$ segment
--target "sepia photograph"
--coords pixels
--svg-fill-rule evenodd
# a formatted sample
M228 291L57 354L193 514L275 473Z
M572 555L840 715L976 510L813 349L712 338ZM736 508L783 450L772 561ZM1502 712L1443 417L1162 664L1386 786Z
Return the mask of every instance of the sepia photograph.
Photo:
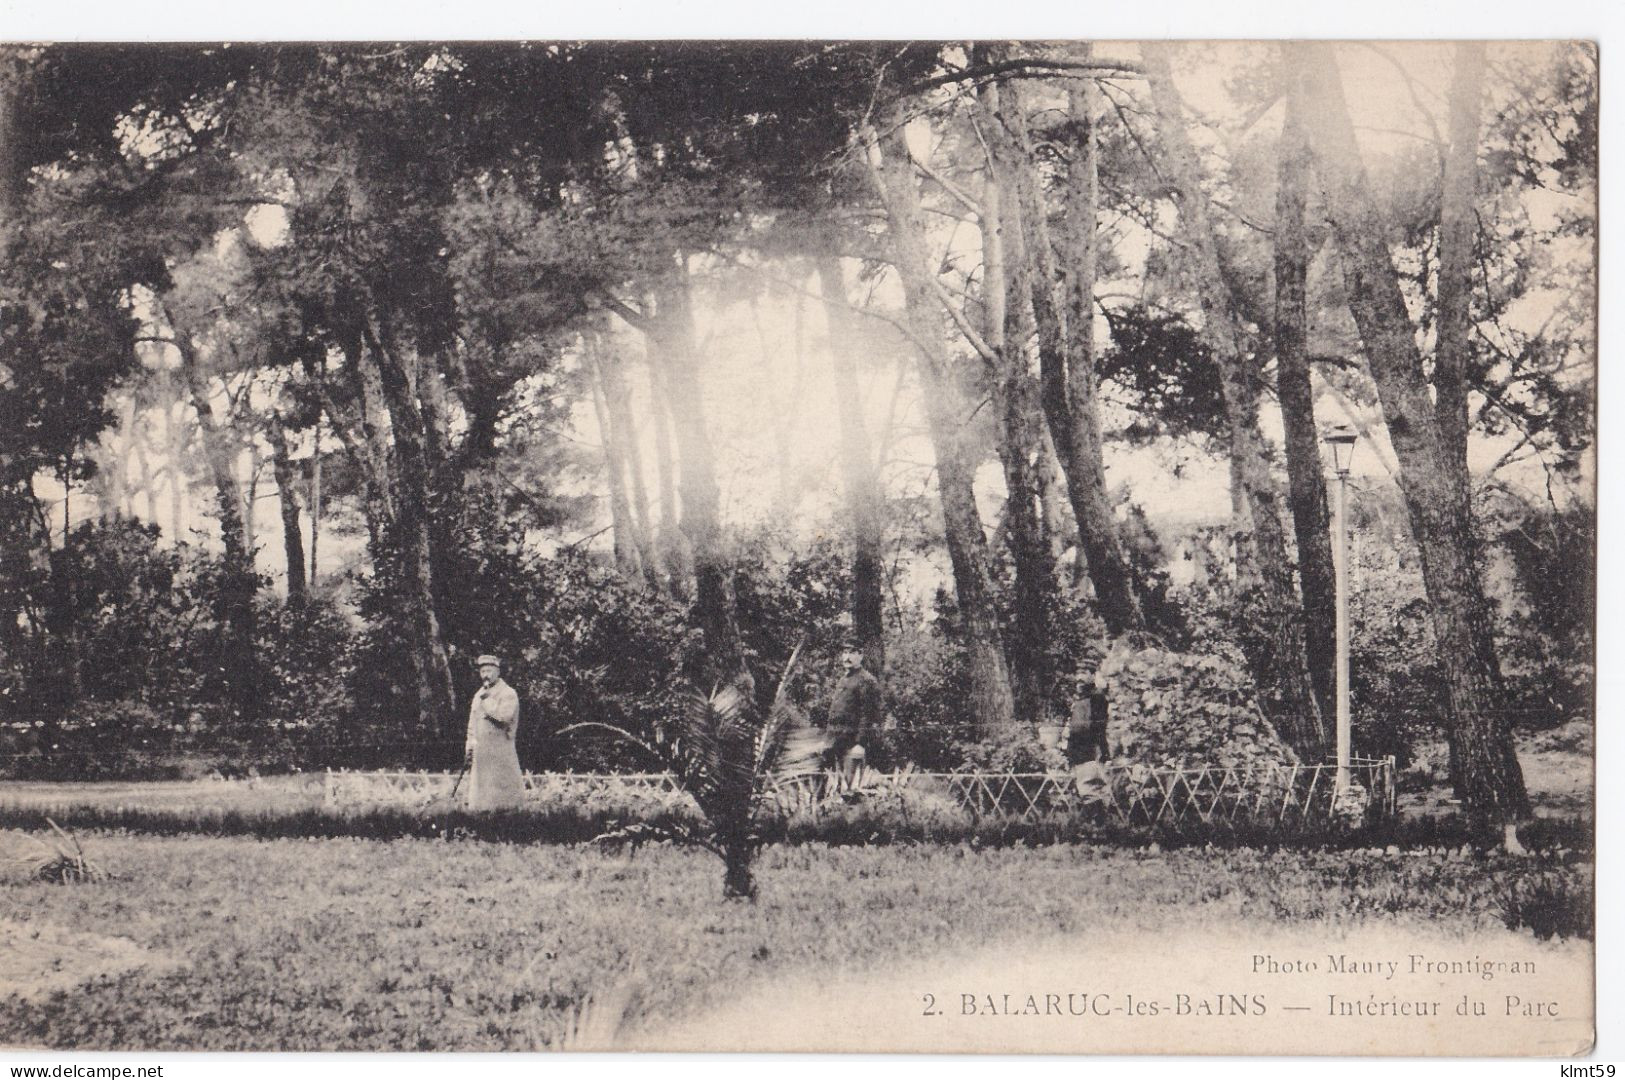
M647 40L0 42L0 1049L31 1061L66 1052L482 1052L1584 1057L1596 1041L1599 58L1592 40Z

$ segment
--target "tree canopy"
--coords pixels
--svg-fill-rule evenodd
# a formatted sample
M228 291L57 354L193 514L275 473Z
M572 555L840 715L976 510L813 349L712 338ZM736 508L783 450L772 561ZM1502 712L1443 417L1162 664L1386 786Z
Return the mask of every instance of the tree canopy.
M765 698L796 642L810 639L797 700L815 705L819 665L851 646L883 677L910 755L945 757L1057 721L1109 650L1150 645L1221 654L1248 672L1266 715L1299 755L1328 752L1331 553L1319 430L1348 423L1362 438L1355 501L1395 527L1429 623L1414 641L1446 690L1425 722L1449 741L1458 789L1475 815L1510 822L1528 809L1509 743L1513 721L1587 699L1573 626L1539 596L1593 511L1597 73L1594 49L1570 43L1334 46L794 41L7 46L0 60L0 381L0 644L13 686L64 673L77 694L220 718L209 723L364 748L415 742L425 765L454 750L473 654L510 649L530 700L556 712L526 754L578 754L546 733L597 709L630 726L725 683ZM82 679L95 634L65 580L126 561L195 581L212 667L144 689ZM300 626L348 643L322 693L292 705L301 653L271 639ZM1382 711L1382 679L1365 680L1362 716ZM51 711L41 695L15 690L11 708ZM262 530L261 500L275 500L280 530Z

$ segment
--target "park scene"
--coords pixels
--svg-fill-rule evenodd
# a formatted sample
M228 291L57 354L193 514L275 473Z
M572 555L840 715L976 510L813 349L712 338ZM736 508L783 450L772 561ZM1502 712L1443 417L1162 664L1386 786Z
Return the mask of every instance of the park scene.
M1595 899L1597 52L1576 42L593 42L0 45L0 958L0 1047L45 1050L650 1050L1579 1054L1591 1044Z

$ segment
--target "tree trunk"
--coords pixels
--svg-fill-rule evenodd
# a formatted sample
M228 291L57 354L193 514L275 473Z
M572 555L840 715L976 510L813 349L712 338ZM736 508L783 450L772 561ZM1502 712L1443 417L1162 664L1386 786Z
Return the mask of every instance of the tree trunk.
M624 358L618 355L605 356L606 401L611 421L622 447L629 475L634 535L645 578L650 588L659 590L661 569L650 523L648 494L638 428L632 404L630 387L625 376Z
M149 446L146 437L140 437L136 443L136 454L141 476L141 488L145 503L147 521L154 526L158 526L160 513L158 506L155 474L151 466Z
M1530 807L1504 706L1505 696L1492 637L1494 622L1473 556L1473 524L1466 494L1467 481L1440 433L1415 336L1388 245L1388 225L1371 192L1355 138L1334 53L1328 45L1304 47L1308 111L1318 119L1311 128L1318 172L1340 251L1353 311L1399 467L1399 478L1419 554L1445 681L1449 728L1457 762L1456 790L1471 817L1480 824L1513 824L1529 815Z
M341 401L319 377L317 387L327 418L357 465L360 475L370 554L375 575L391 584L392 601L400 606L409 662L413 670L418 732L446 741L451 739L452 716L449 662L444 665L445 679L438 678L434 644L439 637L438 619L433 608L433 568L425 548L433 542L422 520L426 514L427 482L410 492L400 478L401 469L386 426L392 427L381 370L388 361L371 333L365 342L356 339L346 344L346 369L354 388L355 408ZM397 392L403 412L411 413L411 395L404 388ZM404 384L403 374L394 381Z
M753 875L753 867L756 851L756 845L744 838L730 838L723 841L723 856L725 864L724 889L724 899L738 899L755 900L758 892Z
M1075 529L1070 529L1065 506L1066 498L1065 478L1058 460L1053 440L1047 426L1042 426L1039 431L1042 447L1037 463L1040 498L1040 509L1045 542L1049 549L1051 561L1058 569L1065 552L1075 538ZM1080 549L1077 557L1081 564L1083 557ZM1039 424L1044 423L1040 415Z
M855 359L860 347L841 267L837 258L824 256L817 263L821 292L824 298L834 385L840 425L840 449L847 506L851 524L853 551L853 583L852 604L854 637L870 671L878 678L883 677L885 653L883 617L884 570L883 549L884 503L859 391Z
M367 498L378 503L377 509L384 512L380 522L385 532L396 515L397 484L395 472L398 465L391 439L392 416L383 385L380 360L374 350L371 355L362 343L356 342L347 358L357 390L357 414L367 473L373 482Z
M501 370L507 361L509 343L504 334L491 330L486 340L489 355L482 364L471 364L464 349L453 348L446 352L457 393L464 408L465 428L457 456L461 464L488 463L496 456L496 442L502 411L502 397L485 389L480 367L485 366L492 370Z
M631 583L639 580L640 564L637 545L634 541L631 510L626 491L626 467L620 439L606 401L604 366L597 340L589 340L587 353L592 369L592 395L596 418L599 426L606 478L609 491L613 553L617 571Z
M261 466L263 462L254 444L250 440L245 449L233 457L246 454L248 462L247 477L247 486L243 496L244 545L252 561L258 551L257 516L258 485Z
M178 400L178 391L173 395L166 392L164 410L164 428L165 450L168 459L166 470L169 481L171 543L180 544L184 539L182 528L185 483L184 470L185 444L178 431L174 413ZM166 378L166 387L173 386Z
M383 569L390 561L388 538L394 515L394 480L390 449L385 428L387 419L375 364L367 361L359 343L351 343L346 349L345 369L350 377L355 401L353 408L338 397L327 383L325 372L318 377L316 386L325 414L337 436L356 464L361 480L364 515L368 527L369 549L376 568Z
M215 608L221 629L221 681L230 700L242 716L250 717L258 713L258 669L255 652L254 569L243 520L243 499L235 468L238 449L234 439L218 425L211 407L208 378L186 331L166 312L167 320L181 358L181 368L197 420L203 455L215 487L216 512L223 546L223 572L218 585Z
M266 431L273 452L272 461L274 477L277 485L287 574L287 593L290 603L303 602L307 595L307 583L304 547L300 519L297 472L292 460L286 434L279 420L274 419Z
M1038 463L1043 454L1038 403L1027 345L1034 333L1031 274L1024 239L1020 200L1010 164L1015 155L1007 131L1008 120L1001 108L1000 86L995 81L979 91L990 161L982 202L983 284L986 340L997 357L994 400L999 420L999 454L1006 484L1005 536L1014 567L1014 616L1006 630L1016 717L1031 724L1045 720L1052 676L1049 651L1057 602L1057 585L1041 512L1042 493Z
M693 553L695 593L694 606L705 640L704 681L716 685L751 684L738 624L731 563L720 519L720 500L700 381L700 360L695 338L687 258L679 253L660 291L652 327L665 384L680 462L681 529Z
M693 574L693 557L678 522L677 463L666 383L660 368L661 358L656 354L651 337L648 367L651 408L655 440L659 515L659 527L655 542L662 562L665 566L667 587L672 596L682 599L690 597L689 583Z
M0 259L8 254L10 234L18 219L26 182L26 159L19 149L17 123L19 102L23 100L30 75L29 64L22 55L27 46L0 43Z
M1225 412L1232 471L1232 488L1247 520L1235 521L1235 532L1252 571L1257 574L1262 608L1253 623L1263 632L1249 642L1249 665L1266 698L1267 710L1281 735L1305 756L1318 757L1325 744L1325 734L1308 667L1302 605L1294 587L1268 451L1258 421L1260 381L1256 358L1249 356L1241 336L1200 177L1200 166L1184 125L1182 105L1174 88L1165 45L1145 46L1147 76L1158 116L1165 163L1178 194L1182 229L1196 258L1203 333L1217 365Z
M629 390L622 367L623 358L606 349L600 335L594 330L590 351L603 401L604 415L601 423L606 425L606 455L612 454L620 463L621 476L628 478L621 483L621 497L625 501L624 522L631 551L648 587L657 590L661 587L659 563L649 529L647 496L637 430L634 422Z
M1008 729L1016 718L1006 654L988 568L986 536L976 503L973 482L976 462L965 428L971 414L963 399L959 374L942 349L943 330L935 284L935 269L927 248L918 193L903 132L903 116L896 110L882 121L885 136L866 135L873 177L887 214L896 267L903 286L906 322L917 349L917 366L935 459L946 544L952 566L971 691L969 706L979 731L986 735Z
M58 602L67 619L65 642L68 702L76 703L85 697L83 677L83 651L80 630L80 622L76 596L78 582L75 575L53 568L52 583L58 593ZM62 552L65 558L71 545L73 449L69 446L58 476L63 488L63 531ZM54 715L51 719L54 728L59 719ZM51 736L54 743L56 737L53 729Z
M1485 53L1484 42L1461 42L1455 48L1455 69L1449 95L1449 147L1442 180L1438 267L1437 341L1433 379L1440 436L1452 470L1468 477L1467 452L1468 422L1467 368L1471 353L1471 289L1477 228L1476 205L1478 182L1477 156Z
M1099 416L1094 325L1094 302L1098 257L1097 226L1098 188L1092 83L1075 87L1068 93L1071 127L1076 143L1067 176L1061 266L1057 265L1047 210L1035 171L1024 111L1014 82L1005 119L1016 149L1015 175L1021 202L1025 249L1034 267L1029 282L1038 340L1041 405L1064 476L1078 534L1078 569L1086 572L1094 589L1096 607L1112 636L1145 629L1143 611L1107 492Z
M322 416L318 414L313 436L313 450L309 475L308 512L311 525L308 584L313 588L318 582L319 549L323 494L322 485Z
M408 362L383 328L375 323L368 331L363 354L363 377L369 380L375 376L388 410L395 465L392 533L402 578L401 585L407 603L419 679L419 719L424 729L449 742L458 734L454 685L438 615L434 590L431 479L427 442L429 435L417 396L413 391Z
M430 473L431 485L438 491L444 486L441 482L451 455L451 398L437 358L410 351L405 358L409 361L412 385L423 418L426 457Z
M1275 237L1275 309L1274 332L1277 361L1277 389L1283 420L1290 503L1294 525L1305 620L1305 645L1310 672L1323 715L1334 700L1336 641L1335 581L1325 480L1315 419L1310 365L1307 352L1308 324L1306 285L1309 250L1305 221L1308 148L1303 128L1301 77L1289 64L1285 119L1279 152Z

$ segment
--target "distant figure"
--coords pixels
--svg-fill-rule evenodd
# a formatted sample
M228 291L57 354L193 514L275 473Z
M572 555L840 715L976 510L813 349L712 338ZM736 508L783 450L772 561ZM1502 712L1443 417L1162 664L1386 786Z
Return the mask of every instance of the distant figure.
M832 741L826 756L826 767L838 768L845 782L851 783L865 754L864 744L870 732L879 729L881 721L881 689L877 679L863 668L861 653L850 651L841 656L844 675L835 690L830 703L827 730Z
M1096 671L1084 685L1084 693L1073 703L1066 748L1068 765L1074 767L1090 761L1105 763L1109 758L1107 731L1109 709L1104 677Z
M1097 671L1085 685L1083 695L1073 704L1066 745L1066 757L1074 779L1074 787L1084 808L1099 814L1109 800L1109 783L1105 766L1109 758L1107 728L1109 708L1104 677Z
M518 722L519 700L516 691L501 678L500 659L491 655L481 655L477 660L482 686L473 696L465 745L465 767L468 771L468 805L471 810L490 810L516 807L524 801L524 788L515 743Z

